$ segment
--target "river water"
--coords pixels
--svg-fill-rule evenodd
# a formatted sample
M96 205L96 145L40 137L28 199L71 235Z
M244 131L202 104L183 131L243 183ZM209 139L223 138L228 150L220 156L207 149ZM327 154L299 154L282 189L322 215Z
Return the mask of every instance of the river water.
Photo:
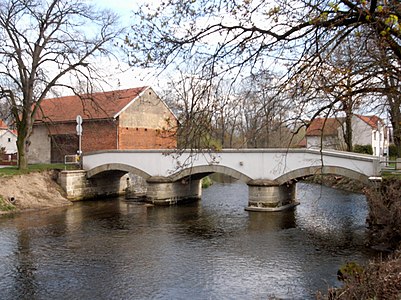
M243 209L247 204L247 185L234 183L230 184L216 184L203 191L202 201L178 206L164 207L154 207L136 202L128 202L123 199L114 199L75 203L72 207L0 217L0 299L272 299L314 299L317 290L327 291L327 286L339 286L335 273L341 265L349 261L365 262L373 255L364 246L367 205L364 195L352 194L316 185L299 183L297 188L298 198L301 204L292 211L272 213L248 212Z

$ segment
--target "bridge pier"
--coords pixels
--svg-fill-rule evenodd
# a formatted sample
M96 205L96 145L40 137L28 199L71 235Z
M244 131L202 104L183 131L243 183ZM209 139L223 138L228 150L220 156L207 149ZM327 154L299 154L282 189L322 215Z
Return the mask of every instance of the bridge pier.
M181 202L189 201L200 200L202 191L201 186L201 180L187 180L173 181L166 177L155 176L149 178L146 180L147 184L146 202L152 203L156 205L170 205L175 204Z
M281 185L274 181L270 180L252 180L246 184L248 184L249 196L248 205L245 209L249 211L264 211L268 212L275 211L280 211L292 208L300 203L296 201L296 183L288 183Z

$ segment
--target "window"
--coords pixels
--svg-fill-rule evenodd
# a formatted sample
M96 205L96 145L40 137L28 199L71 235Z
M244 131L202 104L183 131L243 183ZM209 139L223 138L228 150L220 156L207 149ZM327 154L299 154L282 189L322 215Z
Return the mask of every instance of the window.
M11 142L11 138L8 138L8 142Z
M378 132L374 131L374 140L378 139L377 138L377 133Z

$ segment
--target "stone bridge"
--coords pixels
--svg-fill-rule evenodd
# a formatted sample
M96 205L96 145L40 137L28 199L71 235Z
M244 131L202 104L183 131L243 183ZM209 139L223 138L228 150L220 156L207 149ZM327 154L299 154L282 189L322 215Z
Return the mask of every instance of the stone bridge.
M201 152L169 150L134 150L124 151L114 150L89 153L83 156L83 168L89 181L96 178L102 178L115 174L133 173L145 179L147 183L146 199L150 202L156 204L172 204L188 198L200 198L201 194L200 179L212 173L221 173L233 177L246 183L249 187L249 195L248 210L257 210L272 211L281 210L296 205L296 181L301 178L318 174L329 174L345 176L369 184L369 178L380 176L380 163L378 157L347 152L327 150L297 149L227 149L217 152Z

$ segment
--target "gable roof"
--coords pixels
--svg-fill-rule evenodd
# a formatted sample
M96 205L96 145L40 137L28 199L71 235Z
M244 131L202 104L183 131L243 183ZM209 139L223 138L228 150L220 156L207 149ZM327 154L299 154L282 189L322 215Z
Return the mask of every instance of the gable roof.
M14 135L17 136L17 131L15 130L10 129L10 128L4 121L0 119L0 131L6 131L1 134L2 135L3 135L8 131Z
M338 134L338 129L341 125L341 119L333 118L316 118L311 121L306 131L306 136L322 136L320 135L327 136L333 135L337 136Z
M372 116L364 116L355 114L355 116L356 116L366 123L371 127L374 129L378 129L378 123L383 121L380 118L374 115Z
M82 95L68 96L49 99L44 99L40 105L40 108L35 117L35 122L43 122L47 121L56 122L66 122L73 121L75 122L77 115L81 115L84 120L93 119L106 119L115 117L135 99L141 95L149 87L145 86L135 88L88 94Z
M0 119L0 129L3 130L8 130L9 129L7 125L4 121Z

